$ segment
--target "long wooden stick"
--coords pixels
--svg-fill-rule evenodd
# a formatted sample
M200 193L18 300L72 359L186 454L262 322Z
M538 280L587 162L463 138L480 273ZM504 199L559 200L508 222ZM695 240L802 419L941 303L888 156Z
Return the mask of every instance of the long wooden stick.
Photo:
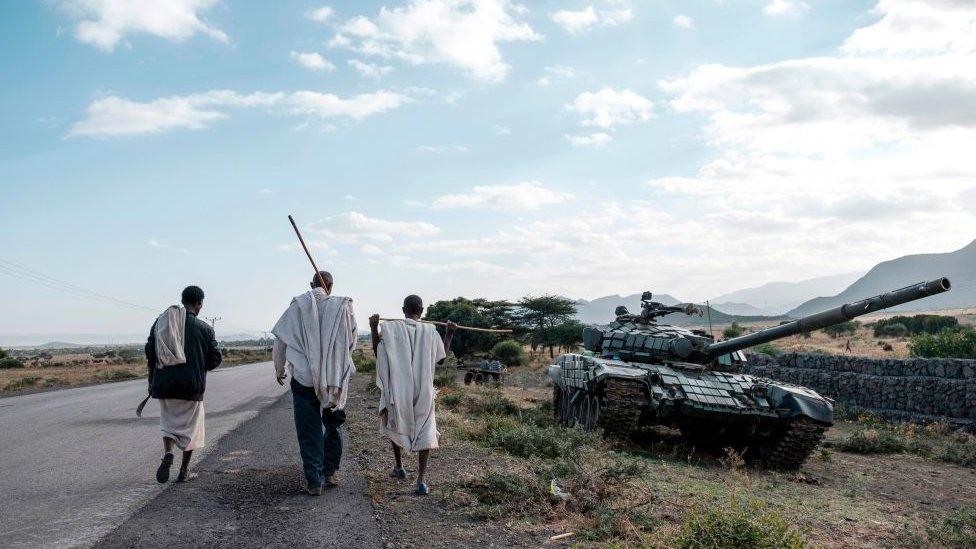
M291 215L287 216L308 258L312 265L315 272L315 275L318 279L319 283L323 290L327 289L326 284L302 236L296 223Z
M511 333L514 331L510 329L497 329L474 327L460 325L456 325L457 329L479 332L490 333ZM426 320L420 320L420 322L433 324L442 326L446 326L446 322ZM403 321L403 319L380 318L380 321Z

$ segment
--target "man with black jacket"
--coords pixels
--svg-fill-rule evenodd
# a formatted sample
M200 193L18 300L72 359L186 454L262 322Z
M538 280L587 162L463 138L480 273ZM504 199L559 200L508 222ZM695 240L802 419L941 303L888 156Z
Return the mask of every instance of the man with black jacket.
M156 474L157 481L161 483L168 481L173 460L173 444L183 449L182 461L177 481L183 482L196 477L187 471L193 449L204 447L205 441L203 396L205 391L207 372L220 366L221 356L213 328L197 317L202 308L204 296L202 289L196 286L189 286L182 291L182 307L171 306L153 324L145 349L148 365L149 394L160 401L160 428L163 435L164 455Z

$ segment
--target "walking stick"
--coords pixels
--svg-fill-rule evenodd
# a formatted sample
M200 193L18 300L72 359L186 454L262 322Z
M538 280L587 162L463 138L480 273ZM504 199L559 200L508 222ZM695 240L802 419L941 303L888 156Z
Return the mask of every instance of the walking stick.
M326 286L325 282L299 230L292 216L288 214L288 218L298 238L305 253L312 265L321 287L325 290Z
M312 265L320 284L323 289L325 289L325 282L304 240L296 223L291 215L287 216L303 248L307 257ZM456 329L462 329L472 331L490 333L512 333L511 329L494 329L471 327L458 325ZM447 326L445 322L422 320L421 322L429 323L443 326ZM401 319L379 319L385 321L403 320Z

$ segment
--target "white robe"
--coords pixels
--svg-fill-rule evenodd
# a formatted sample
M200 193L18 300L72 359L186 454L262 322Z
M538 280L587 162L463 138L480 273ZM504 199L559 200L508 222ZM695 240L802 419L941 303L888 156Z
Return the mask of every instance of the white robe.
M398 446L413 452L438 448L439 435L436 424L435 411L436 392L433 385L434 370L437 363L447 356L440 336L433 325L407 319L403 321L383 322L381 340L377 349L377 364L376 383L381 392L379 408L381 415L381 433Z
M274 327L272 333L287 346L286 359L291 363L307 364L311 374L314 389L323 409L331 407L343 409L346 403L349 383L352 373L356 371L351 352L356 345L356 327L351 298L327 295L320 287L295 297Z
M171 305L157 319L154 329L157 359L157 368L186 363L184 344L185 338L186 309L176 305Z
M203 402L178 399L159 399L160 411L160 429L163 436L174 439L178 447L185 451L194 450L205 446L205 415Z

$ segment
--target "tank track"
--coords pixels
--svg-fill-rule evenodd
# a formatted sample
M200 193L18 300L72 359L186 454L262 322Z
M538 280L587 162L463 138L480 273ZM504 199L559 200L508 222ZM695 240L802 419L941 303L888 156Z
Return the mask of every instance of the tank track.
M820 443L828 427L809 418L800 416L793 419L785 430L759 445L760 458L765 466L772 469L787 470L793 470L798 469Z
M603 429L605 435L618 438L625 438L638 429L640 416L648 401L646 386L642 382L611 379L603 386L604 394L597 426Z

